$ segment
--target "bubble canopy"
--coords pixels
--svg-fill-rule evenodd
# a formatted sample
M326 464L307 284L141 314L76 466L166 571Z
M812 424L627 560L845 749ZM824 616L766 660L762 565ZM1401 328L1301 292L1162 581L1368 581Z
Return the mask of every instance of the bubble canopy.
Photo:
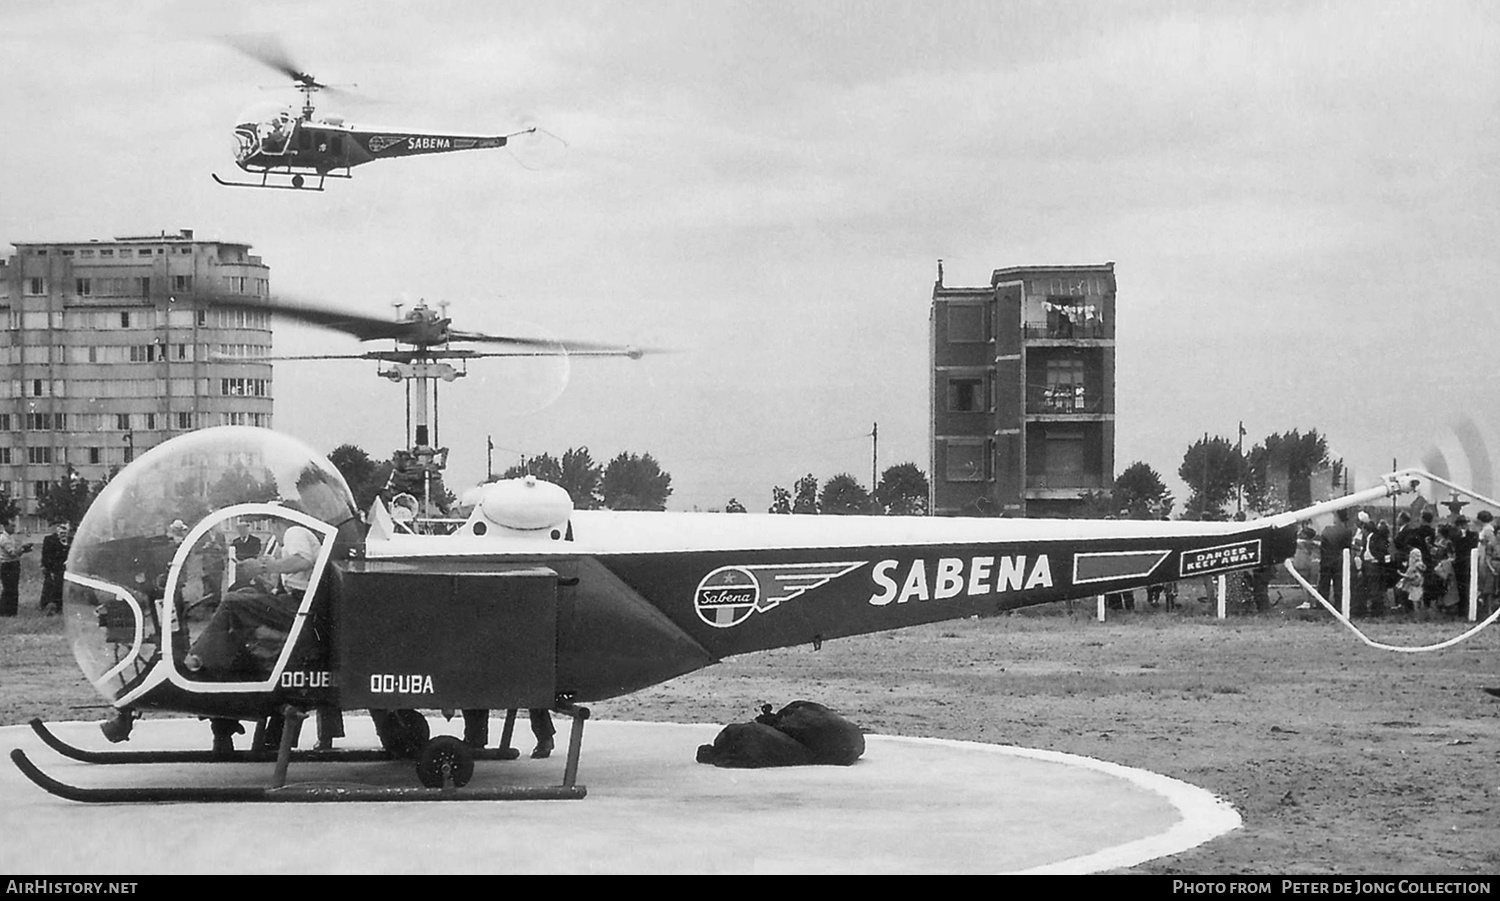
M243 110L235 120L236 158L241 162L258 153L278 155L286 152L288 141L297 121L295 113L290 106L268 102L262 102Z
M214 565L221 565L236 528L253 521L258 525L277 518L281 510L286 518L321 521L331 537L336 527L358 519L352 493L340 473L322 456L295 439L264 429L230 426L197 431L169 440L141 456L106 485L81 521L68 557L65 597L66 624L78 663L103 696L113 701L129 690L162 655L162 632L173 629L172 606L160 603L165 596L173 596L179 617L184 606L214 587ZM191 587L179 573L185 563L195 566ZM225 508L246 512L229 516ZM169 572L177 578L169 586Z

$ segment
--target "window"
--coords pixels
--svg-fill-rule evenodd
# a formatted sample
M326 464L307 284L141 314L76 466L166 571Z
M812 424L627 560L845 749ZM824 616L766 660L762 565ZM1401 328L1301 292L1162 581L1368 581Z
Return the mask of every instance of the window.
M1075 357L1048 359L1046 365L1045 410L1052 412L1086 412L1089 400L1085 386L1085 369L1083 360Z
M177 420L177 428L181 430L191 430L194 428L193 421L193 414L190 412L179 412L176 414Z
M946 445L946 477L948 481L960 481L964 482L983 481L988 478L986 443L983 439L949 439Z
M12 462L12 452L10 447L0 447L0 465L10 465Z
M188 275L175 275L173 278L173 290L180 292L190 292L192 289L192 276Z
M200 327L206 327L208 324L207 310L203 309L196 310L196 324Z
M187 345L183 343L176 344L177 349L176 354L176 359L180 361L187 359Z
M221 378L221 396L246 396L263 397L268 395L268 380L264 379L244 378Z
M978 377L950 377L948 381L948 411L953 412L983 412L989 409L988 399L985 395L983 379Z
M114 249L102 249L98 252L101 258L109 258L114 256Z
M119 254L121 258L128 258L133 256L133 250L128 248L120 250Z
M129 414L120 413L116 415L116 430L125 431L129 431L131 427L129 419Z
M151 279L148 277L138 277L138 292L140 296L145 297L150 295L151 287Z
M88 296L92 294L92 281L88 278L76 278L76 293L80 296Z
M157 427L157 418L155 413L147 413L145 416L145 428L149 431L154 431Z
M27 294L34 296L42 295L46 294L46 283L44 278L40 277L30 277L27 282Z
M984 326L984 306L977 304L950 304L947 309L948 329L948 341L953 342L984 342L988 338Z
M44 381L41 379L34 379L32 382L32 396L39 397L44 396Z
M25 425L27 430L36 431L65 430L65 414L59 413L55 414L45 413L26 413L25 418Z
M120 313L120 324L122 328L130 328L130 314L127 310Z
M88 462L95 465L102 463L102 452L100 447L90 447L88 450Z
M10 431L11 427L11 415L8 413L0 413L0 431Z
M1050 427L1044 433L1044 457L1040 465L1050 482L1060 485L1070 481L1074 484L1081 484L1081 480L1095 467L1089 467L1087 458L1089 451L1083 429L1068 427Z
M49 447L27 447L28 463L36 465L49 464L53 462L53 448ZM39 484L45 486L44 482Z

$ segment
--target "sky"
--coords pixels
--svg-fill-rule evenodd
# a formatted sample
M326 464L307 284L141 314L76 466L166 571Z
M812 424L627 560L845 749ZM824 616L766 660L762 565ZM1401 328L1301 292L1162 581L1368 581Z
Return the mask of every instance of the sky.
M1500 6L1484 2L667 2L27 2L0 0L0 244L195 230L197 238L249 243L270 267L273 292L380 316L396 303L445 302L457 328L634 344L673 351L640 359L473 363L467 377L442 388L438 425L456 490L482 477L490 438L497 471L525 456L586 445L599 461L623 451L652 454L673 477L672 509L716 509L734 497L755 511L803 474L871 476L873 425L879 424L878 469L908 461L928 469L928 313L939 258L949 286L986 285L996 267L1115 262L1118 285L1116 469L1145 460L1187 499L1176 473L1186 447L1202 436L1318 429L1363 485L1443 441L1458 416L1482 418L1500 399L1494 352L1500 183ZM300 67L356 96L318 104L356 124L493 134L536 125L560 140L545 146L370 163L321 194L220 188L209 175L234 176L232 127L245 107L298 96L224 37L273 33ZM365 362L277 363L275 425L323 452L350 441L381 457L403 443L404 396ZM360 352L353 338L280 324L277 353Z

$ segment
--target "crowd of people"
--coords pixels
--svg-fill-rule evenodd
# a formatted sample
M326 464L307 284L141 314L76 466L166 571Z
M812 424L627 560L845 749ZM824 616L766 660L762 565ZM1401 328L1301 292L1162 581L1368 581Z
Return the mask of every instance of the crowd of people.
M1350 616L1378 617L1394 613L1420 618L1465 615L1475 578L1481 610L1493 609L1500 581L1500 544L1497 540L1494 516L1488 510L1477 513L1477 529L1467 516L1455 512L1442 523L1431 508L1414 517L1408 511L1397 514L1394 531L1390 523L1362 511L1351 524L1348 511L1339 511L1334 522L1317 534L1309 525L1300 530L1296 564L1310 582L1315 569L1318 592L1334 606L1342 602L1343 556L1347 549L1351 558L1350 587ZM1474 549L1479 549L1477 573L1472 562Z
M1343 554L1350 553L1350 615L1356 617L1404 615L1419 619L1466 616L1471 592L1476 585L1479 610L1486 613L1500 605L1500 546L1496 517L1487 510L1478 512L1473 520L1457 511L1442 519L1431 507L1415 515L1400 511L1393 524L1366 511L1339 511L1321 532L1309 524L1299 528L1293 566L1331 604L1339 608L1343 597ZM1231 574L1225 584L1230 603L1262 613L1274 606L1269 589L1280 565L1274 564ZM1208 603L1216 594L1215 577L1209 577L1197 591L1198 579L1150 586L1145 596L1149 606L1174 610L1179 594ZM1107 610L1136 610L1134 592L1117 592L1105 596ZM1298 609L1322 609L1309 598ZM1479 550L1475 569L1473 552Z

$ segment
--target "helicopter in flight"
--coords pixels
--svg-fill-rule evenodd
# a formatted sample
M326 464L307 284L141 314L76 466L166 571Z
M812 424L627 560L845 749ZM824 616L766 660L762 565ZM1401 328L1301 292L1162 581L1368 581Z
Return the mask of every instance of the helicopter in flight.
M625 695L742 654L1003 611L1278 564L1294 554L1299 521L1414 489L1422 481L1411 471L1390 474L1379 486L1297 511L1241 522L783 515L581 510L561 487L529 476L482 485L456 527L437 534L405 529L380 497L361 512L345 480L328 460L294 438L266 429L224 425L177 436L142 455L107 484L78 526L65 573L64 619L75 657L88 680L113 710L103 729L111 741L125 740L142 711L166 711L221 720L287 719L278 746L226 751L107 751L73 747L36 720L32 727L51 749L89 763L182 763L215 760L276 763L265 787L85 787L59 781L15 748L11 760L30 780L57 796L84 802L415 800L584 797L577 775L588 703ZM494 353L544 354L557 349L524 339L462 332L425 306L396 322L289 304L293 317L363 337L405 340L405 348L369 353L380 362L433 364L448 342L464 339L514 345ZM555 786L466 787L478 760L512 759L511 730L518 709L552 709L572 718L563 780ZM413 760L421 787L286 784L291 762ZM382 748L295 750L297 721L309 712L371 710ZM499 749L472 747L453 735L434 736L422 710L509 710ZM258 533L287 549L292 566L238 560L229 536ZM636 357L637 348L560 341L570 351ZM264 580L274 565L282 578L273 587Z
M260 176L258 181L229 181L213 173L214 180L223 186L295 190L322 191L328 178L352 178L351 168L379 160L462 151L504 148L516 137L538 134L539 129L532 127L505 134L434 132L353 126L337 116L317 116L313 98L320 92L340 93L340 88L324 83L291 62L280 43L265 37L254 41L236 40L228 42L238 50L289 78L304 99L300 108L260 103L243 113L234 129L236 165L247 173Z

